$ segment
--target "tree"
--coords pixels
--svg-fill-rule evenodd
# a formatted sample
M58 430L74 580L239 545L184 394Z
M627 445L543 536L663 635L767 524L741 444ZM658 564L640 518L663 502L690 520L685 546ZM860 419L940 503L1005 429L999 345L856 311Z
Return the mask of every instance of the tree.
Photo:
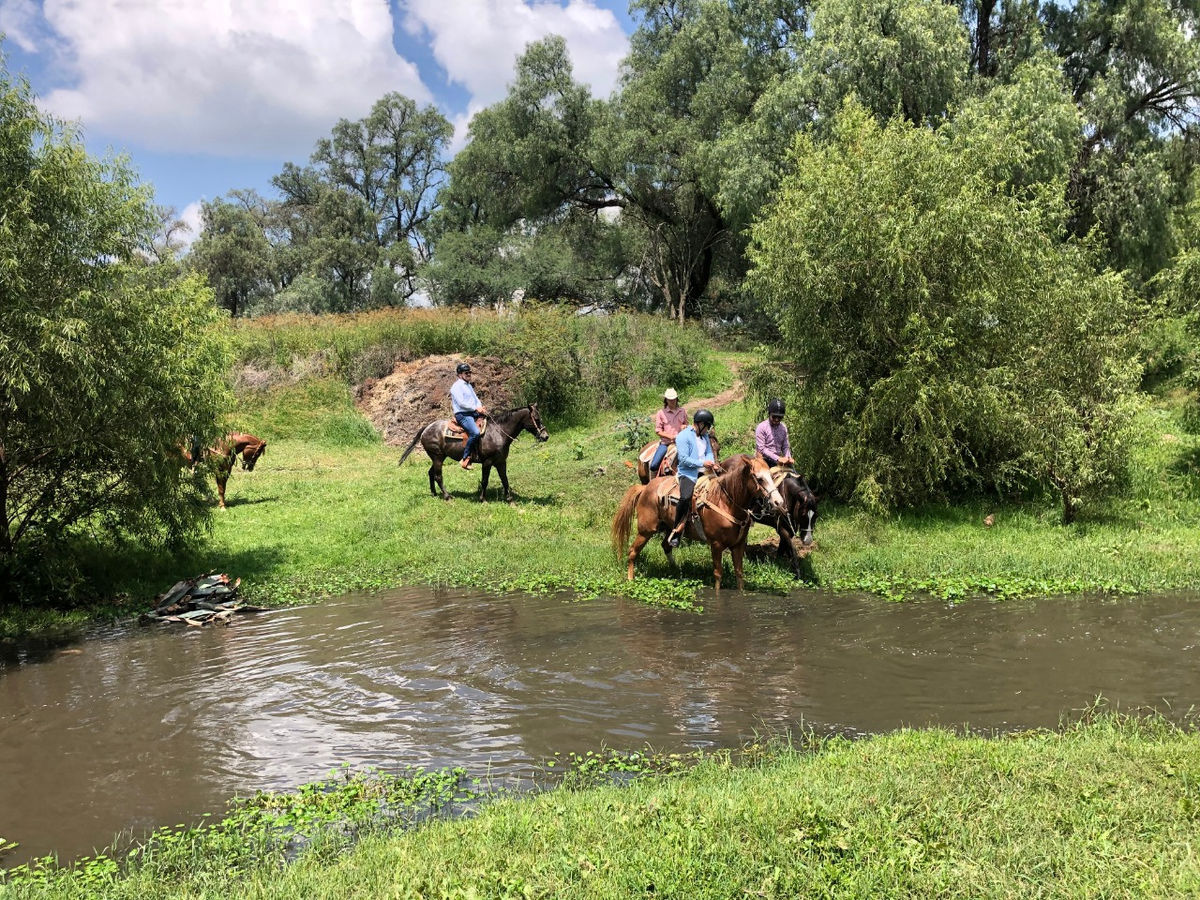
M883 127L853 102L835 118L830 144L801 136L777 201L754 231L752 288L777 317L786 361L807 375L795 443L835 489L871 507L891 509L966 488L1011 486L1036 481L1060 492L1065 520L1118 480L1129 463L1129 409L1135 404L1139 370L1131 343L1137 309L1119 277L1100 272L1087 249L1064 241L1064 179L1020 189L993 180L997 149L957 141L949 129L934 131L895 120ZM1026 149L1008 170L1036 156Z
M0 264L4 272L4 299L0 309L0 581L10 600L32 562L87 527L157 539L181 537L201 514L198 486L180 476L180 459L174 447L190 434L211 440L227 396L224 380L229 360L212 296L197 277L175 280L136 258L153 240L157 222L150 199L124 160L98 161L87 155L76 133L40 112L29 87L0 71Z
M1200 115L1200 3L1192 0L1083 0L1077 2L1047 5L1043 12L1047 43L1058 56L1084 121L1084 132L1069 182L1073 232L1081 236L1098 227L1107 241L1114 265L1146 281L1168 262L1177 248L1170 224L1173 210L1183 201L1194 158L1177 167L1174 163L1181 135L1194 146Z
M273 286L271 275L271 249L263 230L262 223L244 205L219 199L202 204L202 232L193 245L189 263L193 269L205 275L215 294L217 303L235 318L244 313L257 300L271 293Z
M434 209L435 190L444 170L443 154L453 133L449 121L431 105L419 111L415 102L399 93L389 93L375 103L369 115L360 121L338 120L330 138L319 140L311 159L323 181L359 197L376 222L375 240L380 248L389 248L387 269L395 274L401 303L416 291L416 269L430 258L425 230Z

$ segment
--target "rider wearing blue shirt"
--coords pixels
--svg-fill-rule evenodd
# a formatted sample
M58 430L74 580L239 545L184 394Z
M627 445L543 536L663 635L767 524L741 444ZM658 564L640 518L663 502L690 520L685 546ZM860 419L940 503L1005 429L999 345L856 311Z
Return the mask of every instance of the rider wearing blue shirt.
M714 424L713 414L708 409L698 409L693 417L693 426L683 428L676 437L678 479L680 492L674 524L668 540L672 547L678 546L683 529L691 509L691 502L696 482L702 469L712 473L719 472L720 468L715 460L709 435Z
M471 454L480 437L480 432L475 422L476 414L486 414L486 409L480 402L471 383L471 367L466 362L458 364L456 371L459 377L452 386L450 392L454 417L456 421L468 435L464 448L461 464L462 469L470 469Z

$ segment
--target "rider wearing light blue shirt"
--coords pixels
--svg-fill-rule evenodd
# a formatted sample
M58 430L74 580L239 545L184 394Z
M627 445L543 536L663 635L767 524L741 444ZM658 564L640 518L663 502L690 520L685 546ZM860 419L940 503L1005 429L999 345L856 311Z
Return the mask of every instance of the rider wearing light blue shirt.
M676 437L678 477L680 494L676 510L676 518L668 540L672 547L678 546L683 529L691 510L692 497L697 479L702 468L711 472L721 471L714 458L709 434L714 424L713 414L708 409L698 409L693 416L693 426L683 428Z
M459 378L452 386L450 392L454 417L458 424L468 435L464 446L461 467L470 470L471 455L480 437L480 432L475 422L476 414L486 414L486 409L480 402L470 381L472 371L468 363L459 363L456 369Z

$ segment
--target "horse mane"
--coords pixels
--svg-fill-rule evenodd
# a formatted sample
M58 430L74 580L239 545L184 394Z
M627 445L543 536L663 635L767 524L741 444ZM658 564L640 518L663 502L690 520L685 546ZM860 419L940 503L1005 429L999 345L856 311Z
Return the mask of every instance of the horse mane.
M717 477L717 482L728 496L731 502L738 508L747 509L751 504L751 498L746 483L745 473L752 459L749 455L740 454L721 462L725 472Z
M500 422L508 422L519 412L530 409L528 405L526 406L513 408L508 410L489 413L489 416L494 420Z

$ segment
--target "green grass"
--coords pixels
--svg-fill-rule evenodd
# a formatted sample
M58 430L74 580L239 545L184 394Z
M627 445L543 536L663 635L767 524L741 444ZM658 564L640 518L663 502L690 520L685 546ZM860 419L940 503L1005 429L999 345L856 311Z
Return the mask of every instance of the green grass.
M38 884L10 886L11 897L212 897L285 898L300 897L545 898L714 897L1177 897L1200 892L1200 863L1195 850L1200 827L1200 737L1161 722L1105 715L1059 732L1039 731L988 739L939 730L905 731L854 742L836 738L804 747L753 748L743 755L714 754L681 773L642 778L629 785L554 791L531 798L499 798L467 818L435 821L408 831L380 830L351 845L335 837L314 843L297 861L281 869L279 853L247 857L225 843L193 835L134 858L123 870L113 863L46 873Z
M629 586L610 550L609 524L620 497L635 478L623 442L622 413L596 414L584 424L567 427L551 422L551 440L543 445L524 435L512 449L508 474L518 502L505 504L494 472L487 504L476 503L480 474L447 466L444 479L455 500L445 503L429 495L426 458L419 451L398 469L399 449L386 447L353 406L349 385L333 377L319 377L244 395L237 421L271 440L268 451L253 474L235 469L228 486L229 511L214 511L212 529L190 549L172 554L140 547L98 546L88 567L103 596L116 601L60 614L37 610L7 610L0 618L0 635L52 631L95 616L136 612L177 579L216 569L243 578L247 599L268 604L306 603L324 596L417 583L533 590L573 589L589 596L622 592L647 601L700 610L713 577L707 547L686 544L676 556L681 568L673 571L655 542L639 561L639 581ZM816 584L829 588L863 590L898 600L923 592L954 600L980 595L1007 596L1095 591L1142 592L1200 586L1200 438L1184 429L1181 410L1164 405L1146 413L1144 444L1131 491L1073 526L1062 526L1054 498L1001 502L982 499L877 517L831 502L823 502L804 581L766 557L746 562L748 590L783 593ZM726 454L752 449L757 405L746 401L717 410L717 427ZM687 399L715 395L733 383L730 366L746 359L735 353L711 357ZM656 389L646 387L636 399L643 416L657 407ZM773 538L768 528L754 526L750 545ZM996 518L993 528L982 524L989 512ZM726 555L725 581L733 575Z

